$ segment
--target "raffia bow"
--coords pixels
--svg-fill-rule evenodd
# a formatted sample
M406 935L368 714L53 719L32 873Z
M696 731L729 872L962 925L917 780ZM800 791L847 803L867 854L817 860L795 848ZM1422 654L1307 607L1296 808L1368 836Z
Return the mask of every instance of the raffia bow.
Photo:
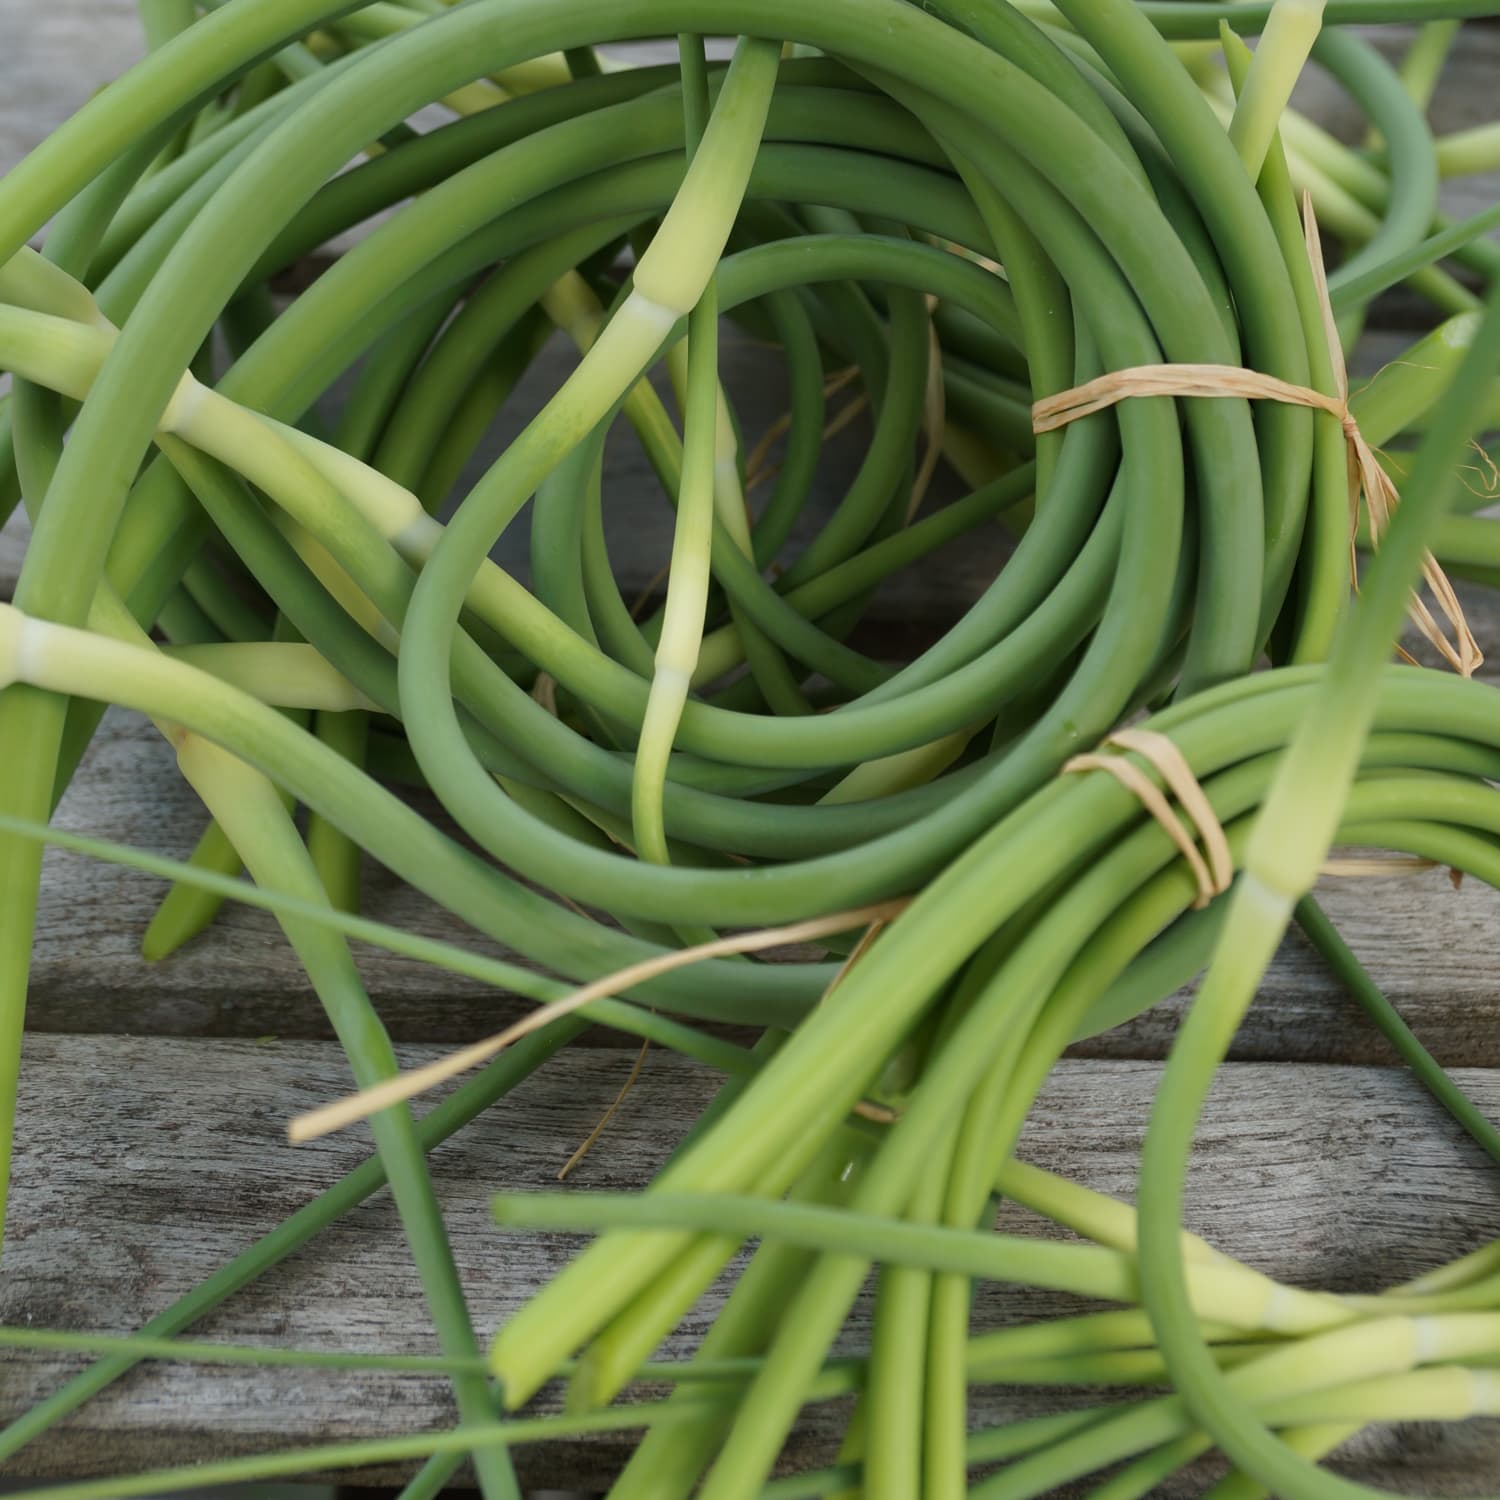
M1314 279L1334 377L1334 395L1240 367L1214 364L1173 363L1139 366L1112 372L1034 403L1032 430L1041 435L1134 396L1190 396L1268 399L1324 411L1339 420L1346 442L1350 517L1351 578L1358 589L1355 550L1361 495L1369 518L1370 544L1375 548L1399 500L1399 491L1363 436L1350 409L1347 369L1333 314L1319 236L1310 195L1303 194L1304 237ZM1428 551L1423 556L1422 577L1454 632L1451 641L1416 590L1407 611L1418 629L1455 671L1468 678L1484 660L1451 584L1434 556Z

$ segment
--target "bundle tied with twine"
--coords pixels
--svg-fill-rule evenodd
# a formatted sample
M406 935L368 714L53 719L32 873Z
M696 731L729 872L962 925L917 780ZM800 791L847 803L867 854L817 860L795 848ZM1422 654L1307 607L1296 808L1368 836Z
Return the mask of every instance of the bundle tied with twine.
M1237 366L1184 363L1138 366L1110 373L1033 404L1033 431L1042 434L1136 396L1203 396L1277 400L1326 412L1338 419L1346 440L1351 536L1351 576L1357 588L1354 552L1361 495L1369 515L1372 546L1389 522L1400 495L1350 413L1347 370L1335 324L1311 197L1303 194L1304 235L1329 349L1335 395ZM900 899L784 927L747 932L658 956L584 985L489 1038L295 1118L287 1131L293 1142L313 1140L423 1092L487 1060L522 1037L598 999L626 991L662 973L714 957L750 952L864 926L871 928L848 962L908 903ZM1122 783L1165 830L1191 870L1198 889L1193 905L1199 910L1227 890L1235 874L1228 841L1208 799L1178 748L1163 734L1138 728L1121 728L1108 737L1098 751L1072 758L1061 769L1063 775L1103 770ZM1456 672L1469 677L1484 660L1449 581L1431 552L1424 554L1423 576L1455 634L1452 642L1414 590L1409 612L1417 627ZM1323 873L1340 876L1415 874L1434 867L1427 859L1329 860ZM789 418L770 431L751 459L747 490L770 476L769 449ZM1154 768L1191 822L1189 828L1147 774L1109 749L1134 752ZM935 451L941 441L942 411L928 394L929 443ZM834 393L855 374L849 370L831 378L824 394ZM829 426L835 430L854 414L846 408Z
M1361 496L1368 514L1371 546L1376 547L1399 500L1399 491L1362 434L1350 409L1347 369L1334 318L1311 195L1303 193L1304 238L1312 270L1332 367L1335 393L1329 394L1243 367L1213 364L1175 363L1137 366L1112 372L1036 402L1032 407L1033 431L1038 434L1052 431L1132 397L1237 397L1273 400L1320 410L1338 418L1346 441L1350 524L1351 578L1357 590L1358 580L1355 551ZM1450 667L1468 678L1484 660L1451 584L1434 556L1428 551L1423 556L1422 577L1454 632L1452 641L1414 589L1408 611L1419 632L1433 645Z
M1097 750L1070 758L1061 768L1062 776L1102 770L1129 791L1165 832L1182 857L1198 886L1192 909L1200 910L1228 890L1236 874L1232 852L1225 830L1183 753L1168 735L1141 727L1123 727L1108 735ZM1416 856L1379 854L1325 859L1320 874L1340 878L1377 878L1414 876L1440 867L1436 861ZM1158 773L1161 788L1123 752L1132 752ZM1462 871L1449 869L1450 880L1456 890L1462 885ZM1174 810L1168 791L1182 812Z

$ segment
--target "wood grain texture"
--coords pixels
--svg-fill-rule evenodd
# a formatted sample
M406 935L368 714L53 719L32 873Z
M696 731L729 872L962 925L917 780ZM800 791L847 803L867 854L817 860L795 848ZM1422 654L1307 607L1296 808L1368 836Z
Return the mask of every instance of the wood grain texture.
M0 531L0 600L9 600L13 594L30 529L24 512L17 508Z
M212 928L164 963L149 965L139 957L138 944L163 889L159 882L118 867L49 850L35 947L29 1023L50 1032L130 1032L167 1035L320 1037L330 1035L316 1000L269 914L227 905ZM1408 877L1324 880L1322 894L1330 915L1433 1051L1446 1062L1500 1065L1500 979L1488 958L1500 913L1500 896L1474 880L1455 891L1443 871ZM164 741L140 718L112 712L61 807L60 820L67 827L176 856L188 853L205 818ZM1276 959L1235 1046L1239 1058L1390 1062L1393 1056L1301 937L1293 933ZM521 1002L398 956L365 954L364 970L374 999L394 1035L407 1040L458 1041L487 1033L514 1016ZM501 955L498 949L372 864L366 884L367 914L407 929ZM1181 994L1157 1010L1089 1044L1089 1053L1130 1057L1164 1056L1186 996ZM622 1043L616 1034L599 1032L600 1042Z
M39 5L27 0L0 0L0 171L6 171L89 100L99 88L128 68L145 50L135 0L57 0Z
M32 1037L28 1044L0 1320L119 1332L133 1329L365 1155L362 1132L292 1149L281 1136L286 1116L346 1086L347 1070L330 1044ZM1500 1178L1402 1073L1387 1069L1232 1065L1222 1072L1202 1133L1190 1193L1190 1223L1220 1246L1279 1278L1338 1290L1369 1289L1412 1275L1500 1234ZM445 1424L453 1418L442 1382L408 1376L143 1366L11 1463L14 1475L91 1473ZM571 1236L501 1234L488 1219L492 1191L545 1186L619 1086L626 1062L619 1053L569 1050L433 1156L434 1172L477 1328L486 1334L564 1262L576 1240ZM423 1352L434 1346L389 1200L381 1194L208 1318L195 1332L205 1338L302 1347ZM1021 1156L1103 1190L1129 1197L1157 1064L1064 1063L1049 1083L1022 1140ZM653 1053L637 1087L574 1180L595 1190L638 1188L661 1163L677 1131L709 1098L711 1078L694 1065ZM1347 1471L1420 1494L1478 1494L1500 1456L1500 1423L1372 1433L1350 1450ZM621 1457L618 1438L525 1450L529 1479L585 1487L602 1482ZM0 1365L0 1417L14 1415L81 1365L71 1356L8 1356ZM1065 1311L1069 1299L992 1285L979 1296L977 1327ZM1050 1408L1055 1394L979 1391L974 1420L986 1423ZM811 1418L786 1459L790 1467L823 1461L838 1427L825 1411ZM668 1344L677 1355L689 1349L720 1301L709 1294ZM1467 1069L1459 1077L1485 1107L1500 1109L1500 1075ZM862 1302L841 1347L863 1348L869 1307ZM1011 1209L1000 1226L1032 1233L1037 1222Z

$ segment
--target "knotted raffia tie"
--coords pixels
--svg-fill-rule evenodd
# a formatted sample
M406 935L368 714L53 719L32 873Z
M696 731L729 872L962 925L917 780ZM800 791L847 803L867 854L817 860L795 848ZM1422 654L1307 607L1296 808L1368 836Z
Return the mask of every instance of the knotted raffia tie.
M1196 829L1203 851L1158 786L1136 765L1124 757L1093 752L1073 757L1062 766L1063 774L1095 770L1107 771L1138 799L1179 849L1198 883L1198 894L1193 904L1199 910L1229 887L1233 877L1233 860L1226 835L1208 799L1184 757L1171 739L1156 731L1128 727L1111 734L1104 743L1139 754L1155 768Z
M1351 574L1357 584L1354 555L1361 494L1368 512L1371 547L1376 547L1399 499L1399 492L1361 432L1350 410L1347 371L1333 313L1310 195L1304 194L1303 219L1306 246L1313 273L1333 370L1335 395L1235 366L1190 363L1137 366L1107 374L1036 402L1032 409L1033 431L1041 435L1132 397L1236 397L1273 400L1320 410L1339 419L1347 449ZM1452 587L1432 553L1423 556L1422 576L1453 629L1452 642L1414 590L1408 612L1418 629L1456 672L1469 677L1484 660Z
M1156 770L1196 830L1197 839L1148 775L1124 756L1091 752L1068 759L1061 769L1062 775L1099 770L1109 773L1135 797L1169 837L1187 862L1199 888L1192 906L1199 910L1230 887L1234 872L1232 854L1226 834L1204 790L1177 746L1164 734L1142 728L1123 728L1109 735L1102 744L1138 754ZM1344 878L1410 876L1440 867L1435 861L1413 856L1364 856L1356 858L1330 858L1323 864L1320 874ZM1450 868L1450 878L1455 890L1461 887L1462 872Z

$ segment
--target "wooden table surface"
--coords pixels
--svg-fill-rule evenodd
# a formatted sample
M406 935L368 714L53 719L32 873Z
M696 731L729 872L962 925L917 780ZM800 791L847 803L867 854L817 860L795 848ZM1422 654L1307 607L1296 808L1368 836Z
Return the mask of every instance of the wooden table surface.
M161 887L118 868L50 852L36 942L12 1201L0 1281L0 1322L129 1333L369 1153L363 1130L293 1149L283 1135L290 1114L347 1088L347 1069L304 978L268 916L238 907L166 964L146 965L137 946ZM1297 936L1277 958L1215 1090L1197 1152L1188 1211L1191 1226L1264 1271L1305 1285L1374 1290L1500 1236L1500 1174L1425 1096ZM0 1469L0 1477L94 1474L442 1425L454 1418L444 1382L411 1376L143 1365ZM546 1185L616 1093L634 1058L626 1039L595 1031L433 1156L435 1176L477 1326L489 1331L564 1262L577 1242L569 1235L505 1237L491 1225L486 1204L495 1189ZM1500 1118L1500 895L1435 870L1415 877L1324 881L1326 908L1424 1040L1490 1113ZM199 1338L308 1347L428 1352L435 1346L389 1199L379 1194L193 1329ZM1022 1139L1021 1156L1127 1197L1153 1088L1185 995L1094 1043L1055 1072ZM130 57L137 44L131 0L0 1L0 166L7 165ZM162 741L141 718L111 711L58 815L65 826L183 857L204 820ZM1345 1473L1407 1493L1468 1496L1498 1487L1500 1421L1367 1431L1336 1462ZM637 1087L572 1180L587 1188L629 1189L645 1182L708 1096L713 1080L693 1063L653 1052ZM519 1013L514 999L399 959L360 954L371 994L410 1064ZM964 541L882 601L893 632L929 634L984 585L1001 560ZM1500 32L1474 28L1434 112L1443 131L1493 116ZM624 461L610 475L609 504L640 536L627 570L645 582L664 557L671 521L646 474ZM522 1449L523 1477L532 1484L602 1487L621 1454L618 1438ZM31 1353L0 1359L0 1422L23 1409L87 1363L79 1357ZM372 866L366 883L369 914L426 934L474 942L457 924ZM731 382L745 389L747 429L768 424L780 401L763 354L740 345L727 356ZM1062 1300L989 1287L976 1313L981 1324L1058 1309ZM837 1437L837 1409L825 1409L799 1435L789 1467L826 1460ZM1048 1409L1047 1392L978 1392L978 1421ZM1500 669L1500 609L1492 597L1468 595L1491 677ZM13 584L23 536L14 524L0 540L0 598ZM1305 102L1335 125L1348 117L1330 84L1314 81ZM720 1303L716 1288L669 1345L686 1351ZM1453 185L1451 208L1494 200L1494 180ZM1367 366L1401 347L1389 331L1366 346ZM845 1340L859 1348L870 1308L862 1302ZM1208 1468L1158 1493L1198 1492Z

